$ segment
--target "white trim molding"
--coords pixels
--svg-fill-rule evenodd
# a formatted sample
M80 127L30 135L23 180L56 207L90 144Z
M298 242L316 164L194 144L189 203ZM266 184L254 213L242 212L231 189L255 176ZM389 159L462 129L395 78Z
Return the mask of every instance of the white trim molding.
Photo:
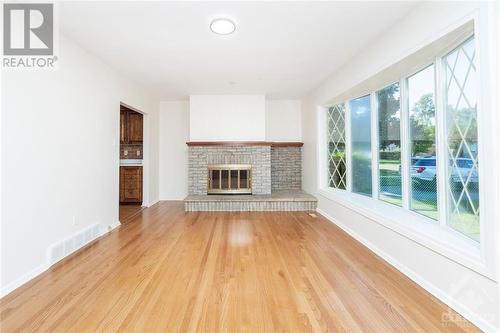
M51 257L49 253L51 248L56 245L62 243L71 238L78 236L79 232L68 237L53 244L48 248L47 252L47 258L45 263L32 270L26 274L11 282L6 285L1 286L0 298L2 298L30 281L35 278L49 269L53 266L56 265L62 260L73 254L79 250L87 246L99 238L105 236L114 230L122 224L118 221L117 221L105 227L104 225L99 225L99 232L95 236L81 244L80 246L73 248L68 252L59 257L53 262L51 262L55 259ZM85 232L87 228L82 230Z
M1 290L1 294L0 297L2 298L10 293L38 276L50 268L52 266L47 262L43 264L34 269L15 280L6 285L2 286Z
M143 205L143 206L148 208L156 204L160 201L165 201L163 200L154 200L152 201L148 204L147 205ZM175 200L183 200L181 199L172 199Z

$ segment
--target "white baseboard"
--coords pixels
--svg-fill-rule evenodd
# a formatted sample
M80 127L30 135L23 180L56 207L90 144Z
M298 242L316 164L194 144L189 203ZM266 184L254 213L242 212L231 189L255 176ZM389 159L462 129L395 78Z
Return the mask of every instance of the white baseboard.
M460 303L455 300L444 291L438 288L420 275L401 263L385 252L381 250L375 245L368 240L357 233L338 220L333 218L327 213L318 207L316 211L325 217L325 218L339 227L352 237L361 243L392 266L398 270L416 283L431 294L456 311L479 328L485 332L499 332L496 328Z
M159 197L159 201L183 201L188 195L186 192L185 194L177 195L165 196L161 196Z
M145 206L148 207L148 208L154 205L160 201L161 200L156 199L158 200L154 200L150 202L150 203Z
M121 225L121 222L120 221L116 221L116 222L108 226L108 229L103 232L102 235L108 232L110 232Z
M64 253L56 258L52 258L48 253L47 257L46 262L43 264L1 288L0 297L1 298L7 295L47 270L53 265L82 248L91 242L100 237L120 226L122 224L118 221L114 223L109 225L107 229L101 226L98 232L94 234L83 242L78 243L78 246L68 249L67 253ZM49 246L47 251L50 252L50 249L57 245L65 242L69 239L76 238L80 234L89 228L83 230Z
M4 286L3 287L2 285L0 298L1 298L7 295L16 289L28 282L42 273L47 270L50 266L47 262L29 272L19 278Z

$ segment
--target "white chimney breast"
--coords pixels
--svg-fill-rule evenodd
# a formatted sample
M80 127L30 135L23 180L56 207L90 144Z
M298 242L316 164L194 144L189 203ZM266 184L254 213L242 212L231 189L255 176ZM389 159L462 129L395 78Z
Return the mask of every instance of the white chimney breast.
M265 141L266 133L265 95L190 95L190 141Z

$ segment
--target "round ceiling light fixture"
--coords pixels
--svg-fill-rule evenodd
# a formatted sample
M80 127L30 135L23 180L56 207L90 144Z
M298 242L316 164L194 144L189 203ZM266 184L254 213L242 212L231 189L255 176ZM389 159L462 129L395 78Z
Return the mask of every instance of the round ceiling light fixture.
M225 18L218 18L213 20L210 24L210 29L215 33L221 35L227 35L231 34L236 30L236 26L234 22L232 20Z

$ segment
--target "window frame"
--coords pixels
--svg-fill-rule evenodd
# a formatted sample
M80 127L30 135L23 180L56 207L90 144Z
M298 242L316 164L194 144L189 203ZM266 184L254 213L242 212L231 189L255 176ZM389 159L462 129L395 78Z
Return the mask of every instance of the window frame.
M350 192L364 196L374 198L373 193L373 186L374 182L373 177L374 177L373 172L373 156L374 158L373 148L374 144L373 139L373 116L374 112L373 108L373 93L368 93L352 98L348 100L349 104L349 129L350 127L349 146L350 148L348 158L349 156L349 164L350 176L349 174L351 180L350 184L349 191ZM372 191L371 195L353 192L352 184L353 186L352 178L353 180L352 174L353 170L352 155L353 152L352 147L352 128L351 107L350 102L366 97L369 97L370 113L370 127L371 135L370 133L371 164L371 171L372 175L371 177L372 187Z
M342 189L338 187L332 187L329 185L330 181L330 171L328 166L329 162L327 158L325 161L326 171L327 172L326 179L324 185L328 188L341 190L348 190L348 182L350 178L348 171L349 165L348 167L347 160L349 159L347 153L347 143L348 139L347 134L347 106L344 102L340 102L325 108L325 115L326 113L325 122L326 124L325 137L326 155L328 155L329 145L330 141L328 139L329 135L328 130L328 113L331 108L335 108L339 106L339 105L343 105L344 111L344 116L343 114L344 120L344 161L346 169L345 179L344 181L345 189ZM322 153L325 153L323 150Z
M372 163L376 166L375 175L376 179L373 180L372 187L376 188L373 197L375 199L401 208L405 208L404 201L405 194L403 188L405 180L403 170L403 142L404 144L403 135L403 108L401 80L398 80L384 86L372 92L372 110L376 110L372 114L372 131L373 135L372 140L372 152L376 152L374 154ZM400 138L400 155L401 177L401 206L382 200L380 197L380 155L379 149L380 145L379 111L378 106L379 108L378 92L398 83L399 89L399 98L400 120L400 126L399 130Z
M379 133L378 118L379 120L378 104L377 91L370 92L371 123L371 140L372 174L372 193L371 197L376 200L380 200L379 197L379 177L380 173L379 166Z
M379 200L379 172L377 148L379 143L378 130L378 101L376 101L376 92L396 82L396 80L380 83L375 89L372 87L363 93L345 93L334 103L328 103L329 106L341 103L346 105L346 159L348 173L351 173L351 145L350 100L369 94L372 111L372 196L368 197L352 192L352 174L348 174L347 190L324 188L320 181L319 194L359 213L406 237L459 263L491 279L496 279L494 265L495 255L491 254L494 248L492 232L494 228L493 223L495 214L492 209L484 207L492 204L492 200L486 200L488 194L493 194L494 187L485 183L485 164L494 163L494 157L485 158L485 142L492 135L491 131L484 134L483 127L486 123L482 112L484 100L488 90L483 80L483 57L481 56L482 36L477 30L477 18L469 17L441 37L469 23L473 24L472 32L464 37L455 40L442 50L430 61L401 74L399 78L401 118L400 122L402 186L402 207ZM447 225L447 184L446 180L447 138L445 131L446 110L443 103L445 90L443 83L444 68L443 58L470 38L474 38L476 51L478 91L477 103L478 153L481 157L479 168L479 181L480 237L479 243ZM438 152L436 162L438 201L438 221L409 210L410 188L410 178L409 115L407 78L433 64L434 66L434 93L436 112L436 148ZM322 150L321 141L316 149ZM360 81L360 85L365 81Z
M406 115L407 135L404 142L407 149L406 154L404 157L406 164L407 178L402 179L407 185L408 189L407 206L405 208L417 214L424 216L431 223L440 224L442 204L440 196L440 192L439 183L442 177L442 174L439 169L441 163L440 158L441 153L437 154L440 150L439 137L438 133L441 123L438 119L438 114L440 114L440 110L438 107L438 96L439 90L437 78L440 70L437 65L437 56L432 62L420 67L416 70L400 78L405 81L405 91L401 93L401 102L406 105L405 111ZM436 190L437 201L436 199L437 208L436 212L438 217L436 220L419 213L411 208L411 203L412 199L411 172L411 140L410 117L409 92L409 88L408 79L433 65L433 83L434 87L433 96L435 108L435 134L436 156L436 177L437 181Z
M476 59L479 59L478 41L476 40L476 36L474 33L469 36L445 49L440 56L436 58L436 65L439 61L439 75L436 79L436 83L439 83L438 90L441 100L439 105L440 109L436 108L436 112L440 112L442 125L440 127L441 133L441 144L437 147L447 153L441 159L442 187L442 200L444 205L439 217L442 226L447 227L461 236L469 237L457 230L451 227L448 223L449 213L448 206L449 202L448 187L447 189L449 179L448 166L449 161L448 152L447 117L446 88L446 65L444 58L470 40L474 39L476 55ZM477 61L476 75L478 80L477 85L477 104L476 115L477 127L478 151L481 161L483 160L482 151L483 144L479 143L483 141L481 133L480 117L481 113L481 91L479 82L480 78L480 65ZM481 179L487 172L482 169L482 162L478 164L479 183L479 189L478 194L480 199L478 209L481 212L479 216L479 231L480 235L478 243L484 242L483 234L486 228L483 227L485 220L482 213L485 196L481 191L485 184Z

